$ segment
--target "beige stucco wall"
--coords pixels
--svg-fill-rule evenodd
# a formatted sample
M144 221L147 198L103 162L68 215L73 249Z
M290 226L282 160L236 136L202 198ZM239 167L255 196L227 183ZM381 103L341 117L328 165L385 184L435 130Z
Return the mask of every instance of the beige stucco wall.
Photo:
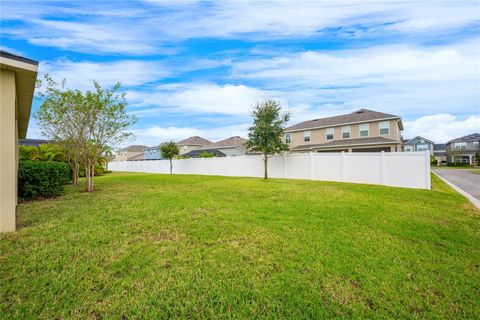
M125 161L132 157L142 154L142 152L137 152L123 151L116 154L115 153L114 161Z
M326 140L326 129L328 128L312 129L310 130L311 134L311 139L307 142L304 141L304 131L299 131L290 133L291 137L291 143L289 144L290 148L300 145L321 144L338 140L343 140L347 142L349 139L342 139L342 126L334 126L334 140ZM398 126L397 120L389 120L390 126L390 131L388 135L380 135L379 130L379 121L369 122L369 133L368 137L384 137L388 139L396 140L400 142L400 134ZM351 124L350 127L350 139L362 138L367 138L365 137L361 137L359 132L360 128L360 124Z
M16 225L17 185L17 166L18 162L17 149L17 122L15 74L13 71L0 69L0 232L6 232L15 231Z

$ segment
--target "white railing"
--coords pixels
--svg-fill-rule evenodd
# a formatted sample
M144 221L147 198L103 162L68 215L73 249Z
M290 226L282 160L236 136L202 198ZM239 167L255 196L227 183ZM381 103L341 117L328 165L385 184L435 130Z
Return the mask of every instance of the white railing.
M282 178L320 180L375 184L402 187L427 189L431 188L430 173L430 156L429 151L423 152L389 152L367 153L293 153L281 156L275 156L268 159L268 173L270 178ZM246 156L208 158L197 158L173 160L173 174L188 174L234 176L263 177L263 156L254 155ZM113 171L142 172L151 173L169 173L169 160L146 160L144 161L125 161L109 163L109 169Z

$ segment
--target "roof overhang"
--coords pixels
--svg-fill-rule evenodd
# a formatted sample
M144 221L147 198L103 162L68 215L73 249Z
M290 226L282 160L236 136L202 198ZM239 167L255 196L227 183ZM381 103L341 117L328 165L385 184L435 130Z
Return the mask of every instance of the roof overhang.
M298 129L294 129L286 128L283 133L291 133L295 132L312 130L317 129L328 128L342 126L357 124L368 123L380 121L393 120L398 119L399 123L400 130L403 130L403 125L402 121L400 117L390 117L386 118L381 118L365 120L360 121L350 122L337 123L329 125L323 125Z
M35 86L38 72L38 62L1 51L0 56L0 68L3 70L9 70L15 73L16 96L17 102L18 138L25 139L27 132Z
M360 143L344 144L334 145L324 146L320 145L312 146L304 146L306 147L298 146L291 149L289 150L291 151L313 150L315 149L328 149L351 147L359 147L373 145L386 145L399 144L401 143L393 140L391 142L387 141L381 142L374 142Z

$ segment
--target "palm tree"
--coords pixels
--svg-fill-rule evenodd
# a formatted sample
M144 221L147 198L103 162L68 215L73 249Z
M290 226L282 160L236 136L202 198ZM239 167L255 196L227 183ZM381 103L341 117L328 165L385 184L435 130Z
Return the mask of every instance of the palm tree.
M170 141L165 143L161 144L160 149L163 158L171 160L170 161L170 174L172 174L172 159L179 154L179 149L176 143L172 141Z

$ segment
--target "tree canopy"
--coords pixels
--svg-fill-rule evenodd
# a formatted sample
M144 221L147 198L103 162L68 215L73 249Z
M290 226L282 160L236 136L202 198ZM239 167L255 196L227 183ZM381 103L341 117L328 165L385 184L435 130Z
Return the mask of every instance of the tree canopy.
M286 123L289 121L290 115L288 112L282 113L281 107L279 102L272 100L268 100L256 104L252 112L253 124L249 129L246 146L249 151L258 152L264 155L264 176L266 180L268 177L268 157L289 150L288 145L284 142L282 138Z

